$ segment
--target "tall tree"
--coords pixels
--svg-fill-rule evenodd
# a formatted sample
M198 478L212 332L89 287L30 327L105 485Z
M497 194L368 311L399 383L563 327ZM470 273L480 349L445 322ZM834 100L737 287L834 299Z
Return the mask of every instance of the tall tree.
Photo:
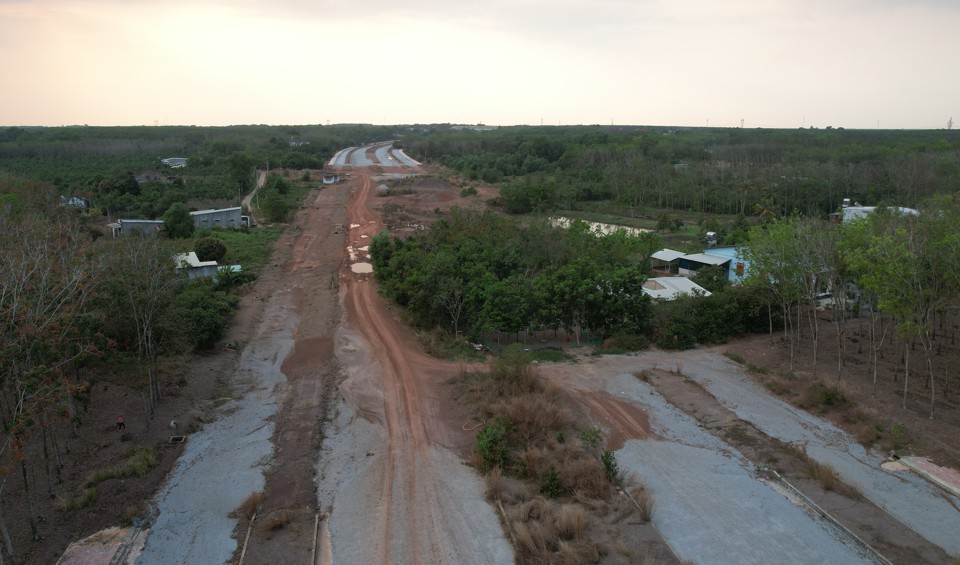
M134 325L138 355L146 371L145 396L150 412L162 394L158 379L157 360L164 343L168 342L176 333L169 320L165 317L174 292L183 284L183 279L176 274L171 251L163 240L156 238L126 237L113 242L116 246L107 281L111 288L110 292L117 297L125 312Z
M193 233L194 229L194 220L185 204L181 203L173 203L163 215L164 226L165 232L168 237L177 239L190 237Z

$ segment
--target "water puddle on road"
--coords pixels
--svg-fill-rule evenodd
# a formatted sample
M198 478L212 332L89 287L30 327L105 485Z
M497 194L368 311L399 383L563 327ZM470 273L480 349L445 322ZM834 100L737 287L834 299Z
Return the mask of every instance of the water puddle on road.
M352 272L360 274L373 273L373 268L371 263L361 262L351 264Z

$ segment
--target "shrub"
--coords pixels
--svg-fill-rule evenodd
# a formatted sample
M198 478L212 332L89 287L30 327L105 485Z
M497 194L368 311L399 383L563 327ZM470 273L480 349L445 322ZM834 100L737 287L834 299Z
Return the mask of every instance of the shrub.
M226 244L220 239L213 237L203 237L196 242L194 249L196 253L197 257L200 261L220 261L225 255L227 251Z
M602 431L598 428L592 428L590 429L581 430L579 437L581 441L587 446L591 448L595 448L598 447L602 438Z
M556 498L562 496L569 491L563 484L560 478L560 474L556 469L551 467L540 475L540 492L546 496L552 498Z
M510 420L501 418L487 423L480 430L475 441L475 452L481 457L481 470L486 471L498 466L502 468L507 466L509 458L509 448L507 442L507 435L510 429Z
M614 453L608 450L603 452L601 458L608 480L615 483L619 481L620 473Z

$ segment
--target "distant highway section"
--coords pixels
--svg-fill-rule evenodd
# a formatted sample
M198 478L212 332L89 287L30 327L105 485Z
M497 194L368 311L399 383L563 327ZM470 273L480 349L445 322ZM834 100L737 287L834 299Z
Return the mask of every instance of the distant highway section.
M404 153L403 150L392 147L392 142L370 146L348 147L337 152L327 164L332 167L357 166L375 166L390 167L407 166L413 167L422 165ZM370 148L373 149L371 158Z

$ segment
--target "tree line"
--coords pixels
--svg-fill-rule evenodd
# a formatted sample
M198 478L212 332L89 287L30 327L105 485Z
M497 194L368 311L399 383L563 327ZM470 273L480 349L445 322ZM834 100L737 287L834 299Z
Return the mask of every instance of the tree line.
M931 196L951 192L960 180L960 133L950 130L911 131L825 130L758 130L707 128L646 128L615 126L584 126L576 127L510 127L493 131L439 130L405 136L398 144L419 160L450 166L466 178L501 184L502 203L509 212L522 213L537 210L576 209L590 202L606 202L641 213L648 208L702 213L752 215L757 209L781 217L796 213L821 217L836 211L844 197L870 205L882 204L915 207Z
M254 169L322 169L331 156L342 147L392 139L398 136L397 126L341 125L194 127L181 126L139 127L13 127L0 129L0 172L52 184L61 195L82 197L89 200L102 216L157 219L173 204L199 200L224 200L237 199L254 187ZM170 169L159 161L167 157L186 157L188 161L186 168ZM292 138L305 144L290 144Z
M817 360L819 336L817 312L824 297L829 297L837 339L837 378L841 377L847 356L847 324L855 317L867 325L871 377L875 395L879 351L894 337L900 338L903 374L902 406L906 408L911 381L911 351L919 344L923 357L921 364L925 388L929 393L929 416L934 417L938 391L949 387L949 376L945 370L938 383L933 367L935 359L946 343L953 343L955 313L960 297L960 227L960 202L955 195L933 200L919 215L881 208L866 217L836 225L814 218L794 216L754 227L741 253L749 266L746 284L762 291L771 307L778 309L783 320L784 339L788 342L792 370L796 337L806 325L812 338L814 366Z

